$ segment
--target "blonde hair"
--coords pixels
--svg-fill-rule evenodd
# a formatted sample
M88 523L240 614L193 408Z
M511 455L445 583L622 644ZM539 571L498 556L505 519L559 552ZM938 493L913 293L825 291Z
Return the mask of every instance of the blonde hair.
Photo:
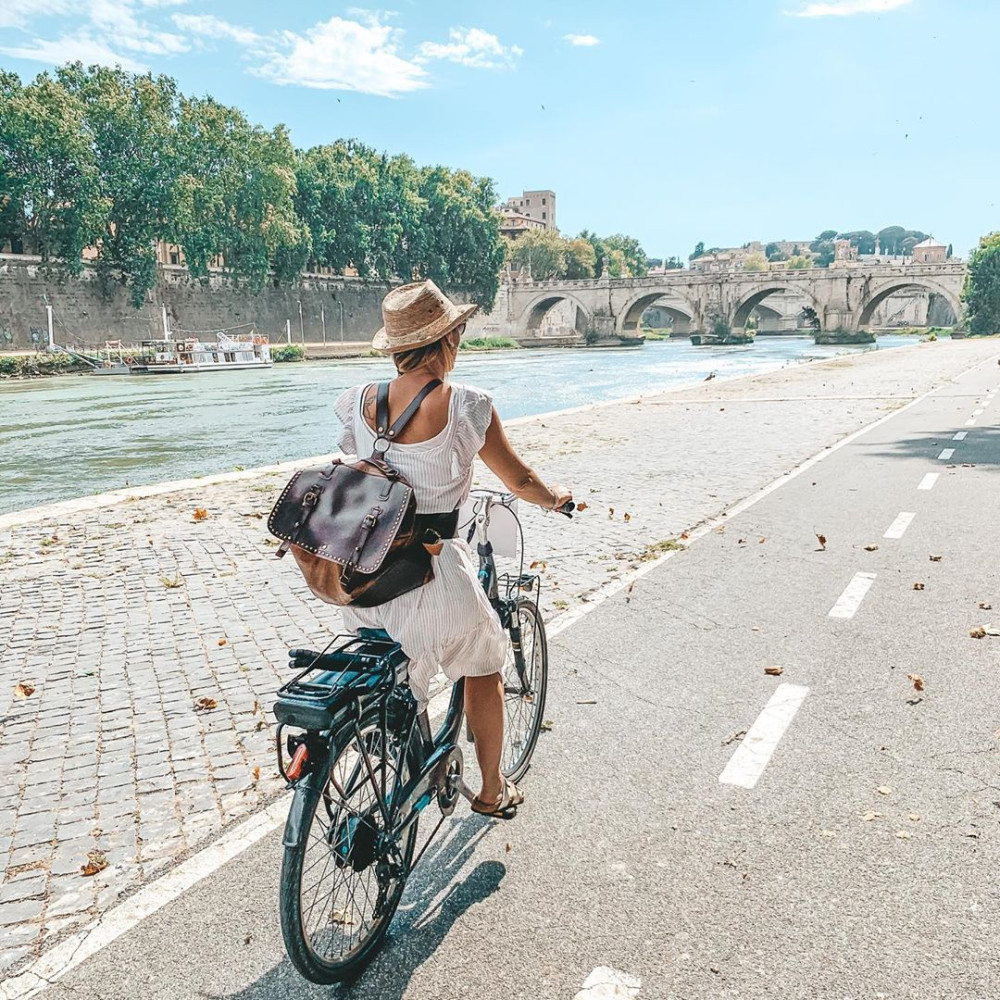
M399 375L429 366L443 366L447 371L453 368L462 331L466 324L460 324L432 343L410 349L392 353L391 357ZM457 340L452 344L452 335L458 333Z

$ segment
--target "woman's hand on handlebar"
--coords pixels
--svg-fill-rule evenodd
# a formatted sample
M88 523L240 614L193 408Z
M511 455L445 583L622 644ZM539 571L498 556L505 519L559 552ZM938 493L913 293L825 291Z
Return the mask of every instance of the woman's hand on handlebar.
M559 511L572 501L572 492L565 487L559 484L553 484L549 489L553 498L553 502L550 509L554 511ZM572 507L568 509L572 510Z

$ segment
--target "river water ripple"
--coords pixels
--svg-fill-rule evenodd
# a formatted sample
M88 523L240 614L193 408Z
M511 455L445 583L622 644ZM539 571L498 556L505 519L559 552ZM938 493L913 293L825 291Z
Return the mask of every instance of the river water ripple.
M124 487L229 471L319 454L336 448L337 425L330 406L341 389L392 375L389 361L366 359L277 365L272 370L143 377L66 377L0 383L0 513ZM894 348L916 343L913 337L883 336L875 348L817 347L810 338L761 338L753 347L697 348L684 341L647 343L643 348L584 350L531 350L461 355L454 378L494 392L501 417L511 418L661 390L704 379L712 370L720 377L764 372L803 361L866 350Z

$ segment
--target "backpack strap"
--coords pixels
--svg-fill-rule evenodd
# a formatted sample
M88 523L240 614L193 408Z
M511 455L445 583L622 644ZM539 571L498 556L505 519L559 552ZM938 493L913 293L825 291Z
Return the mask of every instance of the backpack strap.
M372 457L384 462L386 452L394 439L399 436L415 415L427 395L442 384L441 379L431 379L416 395L404 411L390 427L389 422L389 382L379 383L377 387L376 400L376 438Z

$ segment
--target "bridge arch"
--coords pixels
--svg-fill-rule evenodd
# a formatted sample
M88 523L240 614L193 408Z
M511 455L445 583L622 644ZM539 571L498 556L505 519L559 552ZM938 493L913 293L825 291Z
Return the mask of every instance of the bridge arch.
M539 296L527 305L523 311L518 325L522 335L539 336L546 315L554 308L562 303L567 303L575 308L573 326L576 333L585 334L591 324L591 314L574 295L560 291L553 291Z
M962 314L962 305L958 295L941 283L929 278L914 275L892 279L879 285L876 291L870 290L864 299L858 318L858 328L864 328L868 326L876 309L891 295L909 288L916 288L942 297L948 304L954 315L954 320L957 324Z
M777 312L764 304L765 300L776 292L788 291L805 300L821 316L822 311L812 293L805 287L804 283L794 282L779 282L775 281L746 295L737 302L733 312L732 327L738 329L744 328L751 313L759 306L775 314Z
M619 322L619 333L631 334L637 331L643 314L649 308L654 306L673 316L675 333L690 333L695 311L685 302L679 302L674 299L663 302L659 300L667 298L671 295L671 291L661 290L641 294L630 301L621 312L621 318Z

